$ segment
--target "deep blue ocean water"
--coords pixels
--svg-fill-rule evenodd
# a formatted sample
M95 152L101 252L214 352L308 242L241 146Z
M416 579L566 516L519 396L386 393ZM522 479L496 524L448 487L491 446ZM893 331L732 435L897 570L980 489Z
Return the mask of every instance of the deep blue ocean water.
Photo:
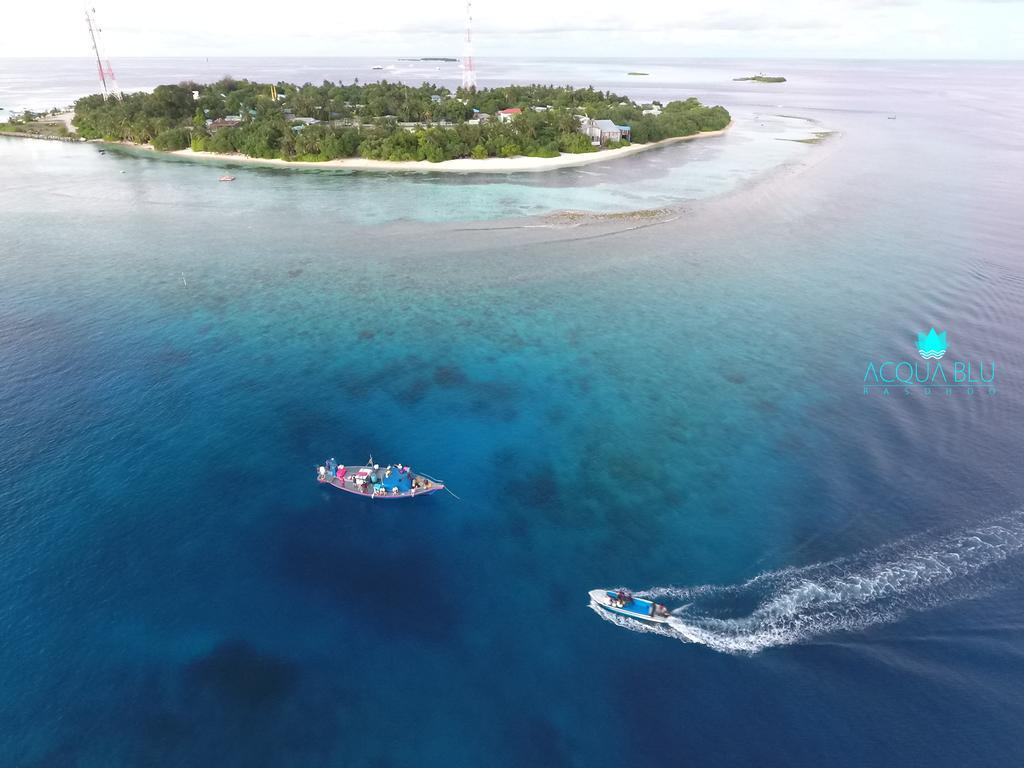
M720 63L664 61L635 95L694 93L737 114L735 134L598 166L545 176L433 177L241 170L234 185L217 184L219 169L46 142L0 140L0 756L11 766L176 765L275 766L1016 765L1024 742L1024 481L1022 474L1024 283L1019 188L1024 169L1020 64L829 62ZM949 334L947 360L995 361L997 390L863 393L866 362L917 359L916 334L934 327ZM385 506L317 487L313 467L326 456L359 463L369 454L441 476L456 493ZM604 586L648 590L678 610L671 637L604 622L587 607L587 590ZM534 216L563 208L608 212L674 202L674 215L568 224ZM519 79L573 80L585 65L536 61ZM820 145L789 143L795 117L836 132ZM769 68L791 78L776 92L729 79ZM632 61L590 64L632 95L611 73L635 68Z

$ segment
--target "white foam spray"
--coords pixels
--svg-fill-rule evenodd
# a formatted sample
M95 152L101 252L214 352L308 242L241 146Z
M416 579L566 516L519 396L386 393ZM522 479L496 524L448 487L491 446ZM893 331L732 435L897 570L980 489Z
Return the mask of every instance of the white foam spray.
M942 535L920 535L845 559L763 573L742 584L653 588L636 594L651 599L689 604L675 610L668 624L653 626L595 608L602 618L634 631L650 632L704 645L725 653L755 653L770 647L806 642L830 632L860 630L872 625L896 620L907 612L924 610L982 594L993 585L984 572L1024 552L1024 511L1019 510L978 526Z

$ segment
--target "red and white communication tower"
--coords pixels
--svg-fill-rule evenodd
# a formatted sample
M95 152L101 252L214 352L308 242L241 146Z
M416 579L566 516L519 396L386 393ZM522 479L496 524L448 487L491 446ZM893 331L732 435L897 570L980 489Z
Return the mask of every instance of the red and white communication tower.
M86 10L86 19L92 45L95 55L103 96L105 100L111 97L121 99L121 92L117 84L113 69L108 59L104 56L101 46L101 29L96 22L95 13L95 8Z
M462 61L462 87L466 89L475 88L477 86L475 69L473 57L472 34L471 30L472 26L472 21L471 0L467 0L466 6L467 14L466 30L464 51Z

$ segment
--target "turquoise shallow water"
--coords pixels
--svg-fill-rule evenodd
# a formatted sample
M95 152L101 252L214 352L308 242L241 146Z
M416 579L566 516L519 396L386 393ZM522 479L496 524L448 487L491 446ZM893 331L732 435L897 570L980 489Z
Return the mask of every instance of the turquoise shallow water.
M726 193L805 156L809 148L798 140L811 136L818 126L809 120L741 111L727 134L649 150L625 162L611 160L582 167L538 173L466 174L354 172L329 169L312 164L297 171L218 161L186 161L170 156L116 147L82 147L57 144L40 145L32 152L21 150L9 160L27 166L43 162L60 167L65 181L58 193L69 204L92 212L98 207L142 210L167 204L218 210L226 217L240 210L260 210L268 217L282 217L298 209L317 219L368 225L397 221L485 221L567 211L616 212L662 208ZM211 183L228 171L237 178L232 185ZM95 187L96 176L110 179L101 189Z
M5 182L0 192L0 476L1 751L17 765L641 765L688 760L758 765L770 754L791 765L1011 763L1019 747L1022 571L1013 537L1020 528L1022 290L1014 183L1022 168L1018 103L1005 95L1017 69L963 65L956 90L934 65L831 65L796 78L784 101L841 133L819 146L796 145L776 173L747 172L725 195L683 203L672 221L614 220L570 228L512 214L559 208L553 188L604 204L608 191L579 180L406 178L246 170L234 185L217 185L206 167L97 153L95 148L6 141L0 147ZM799 632L745 656L602 623L585 605L588 589L623 585L687 598L705 627L740 616L748 639L781 626L756 608L791 595L793 567L803 588L852 584L823 623L806 590L776 612ZM865 360L912 355L917 332L932 326L949 331L950 355L997 360L998 394L866 397L861 388ZM443 477L458 495L381 507L316 486L312 468L326 456L361 462L369 452ZM606 173L644 201L667 192L630 165ZM920 563L954 555L967 565L941 580ZM492 220L506 196L519 201Z

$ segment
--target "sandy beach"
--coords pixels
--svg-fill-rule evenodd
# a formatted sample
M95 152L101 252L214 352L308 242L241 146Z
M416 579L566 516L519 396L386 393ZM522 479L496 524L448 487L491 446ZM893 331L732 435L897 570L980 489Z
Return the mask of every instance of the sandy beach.
M509 158L456 159L439 162L421 161L390 161L348 158L316 162L255 158L243 155L206 152L197 152L187 149L164 153L185 159L189 159L302 168L322 168L373 171L484 173L535 172L586 165L624 157L673 143L721 135L729 129L728 125L722 130L702 132L688 136L668 138L661 141L642 144L633 144L620 148L580 154L564 153L557 157L549 158L521 156ZM149 151L157 152L150 147L137 147Z

